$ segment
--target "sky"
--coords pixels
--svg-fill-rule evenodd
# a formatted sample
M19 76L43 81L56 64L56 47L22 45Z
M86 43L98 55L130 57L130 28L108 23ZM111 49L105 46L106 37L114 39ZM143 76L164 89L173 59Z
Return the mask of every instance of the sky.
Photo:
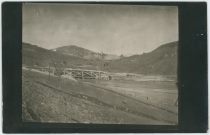
M23 42L30 43L48 49L52 49L63 46L74 45L98 52L121 55L141 54L145 52L149 52L161 45L169 42L178 41L178 8L175 6L163 6L141 5L135 5L91 4L69 4L29 3L25 3L23 6L23 29L22 38Z

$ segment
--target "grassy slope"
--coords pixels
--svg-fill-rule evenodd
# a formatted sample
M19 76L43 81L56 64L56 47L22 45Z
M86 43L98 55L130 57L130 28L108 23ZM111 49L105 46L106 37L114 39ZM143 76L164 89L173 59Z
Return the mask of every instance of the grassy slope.
M23 49L22 53L23 59L23 64L30 66L35 65L44 66L48 66L50 62L55 61L59 63L64 62L65 60L67 67L72 67L72 68L87 65L83 68L90 69L97 69L97 65L98 66L100 70L107 70L113 72L129 72L133 73L150 74L172 75L176 75L177 71L177 50L178 42L173 42L161 46L153 51L149 53L146 53L142 55L135 55L116 60L108 61L105 62L110 66L106 67L103 67L105 61L99 60L89 60L78 57L62 54L58 52L55 52L29 44L23 43ZM81 53L82 57L85 51L81 51L83 52L75 52L79 54Z
M88 60L73 56L66 55L55 52L33 45L25 43L23 43L22 50L22 54L23 64L29 66L37 65L40 66L46 66L50 65L48 64L53 62L60 63L65 62L67 67L74 67L84 65L93 65L92 67L94 68L96 64L96 62L94 61Z
M153 51L149 53L147 53L140 55L136 55L128 57L118 60L112 61L110 64L110 69L112 69L112 71L131 72L135 73L148 74L152 74L171 75L176 75L177 71L177 52L178 42L173 42L161 46Z
M57 48L56 47L56 52L57 52L69 55L76 56L82 58L92 59L90 58L94 59L96 57L96 53L92 51L82 48L72 45L68 46L65 46Z
M69 45L71 46L65 46L56 48L56 52L59 52L60 53L74 56L87 59L99 59L100 57L97 52L96 52L83 48L73 45ZM119 59L120 57L116 55L108 54L106 54L104 53L103 59L106 60Z
M89 123L127 123L150 124L175 124L177 121L177 116L175 115L151 106L145 104L110 91L85 84L81 82L77 82L77 83L62 79L60 84L57 78L51 77L49 81L48 76L41 74L23 70L23 108L23 119L26 121L58 122L68 122L72 123L76 122Z

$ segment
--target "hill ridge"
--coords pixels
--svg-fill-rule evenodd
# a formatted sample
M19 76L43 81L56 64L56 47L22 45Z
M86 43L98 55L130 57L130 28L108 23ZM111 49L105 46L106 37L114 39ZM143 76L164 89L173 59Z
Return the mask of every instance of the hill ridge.
M75 55L67 55L58 51L54 51L42 48L36 45L33 45L29 43L23 43L22 51L23 57L23 64L31 66L32 65L44 66L48 66L50 62L50 61L65 62L67 67L72 67L72 68L76 67L88 69L98 69L107 71L112 72L125 72L129 73L148 74L172 75L177 75L177 53L178 41L175 42L172 42L162 45L150 52L139 55L138 54L127 57L125 57L118 59L111 60L97 59L84 58L83 53L79 52L78 53L82 55L81 56ZM105 68L102 66L106 65L104 64L105 62L107 67ZM78 50L77 51L74 50L72 51L77 53Z
M150 52L141 54L142 55L134 55L117 60L114 61L110 63L110 68L114 71L115 71L119 70L123 72L125 71L133 73L148 74L160 74L175 75L177 72L177 55L178 41L174 41L176 42L172 42L162 45Z
M63 46L53 49L60 53L70 55L75 56L86 59L96 59L111 60L119 59L120 57L116 55L112 54L104 53L100 52L96 52L82 47L74 45L66 45L68 46Z

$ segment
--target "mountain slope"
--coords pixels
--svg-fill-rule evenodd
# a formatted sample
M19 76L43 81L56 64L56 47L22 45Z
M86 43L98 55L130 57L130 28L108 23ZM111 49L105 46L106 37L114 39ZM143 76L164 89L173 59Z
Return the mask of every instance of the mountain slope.
M161 46L149 53L145 53L141 55L135 55L110 62L109 65L111 67L109 67L112 71L121 72L141 73L142 74L156 74L171 75L175 75L177 72L177 52L178 42L170 42L172 43L165 44Z
M65 67L80 68L91 69L106 70L112 72L124 72L144 74L150 74L155 75L153 74L166 75L176 75L177 71L177 52L178 42L172 42L161 46L151 52L140 55L135 55L128 57L124 57L120 59L110 60L108 61L103 59L99 59L95 58L96 53L90 51L85 49L74 46L69 48L76 48L74 49L70 49L71 55L67 55L58 51L59 49L55 51L45 49L31 44L23 43L22 49L22 53L23 65L32 66L36 65L39 66L49 66L49 63L55 62L58 63L65 63ZM61 50L66 49L63 49L67 47L63 47ZM77 51L82 50L84 51Z
M95 68L95 64L96 64L94 61L88 60L81 58L73 56L71 56L59 53L49 50L39 47L35 45L32 45L27 43L23 43L22 46L22 61L23 65L32 66L49 66L49 64L54 62L55 63L65 63L66 67L76 67L80 66L89 65L89 68Z
M59 47L55 49L52 49L55 51L59 53L60 53L64 54L78 57L86 59L95 59L110 60L119 59L119 56L111 54L103 54L103 57L101 53L99 53L83 48L73 45L69 45L71 46L67 46Z

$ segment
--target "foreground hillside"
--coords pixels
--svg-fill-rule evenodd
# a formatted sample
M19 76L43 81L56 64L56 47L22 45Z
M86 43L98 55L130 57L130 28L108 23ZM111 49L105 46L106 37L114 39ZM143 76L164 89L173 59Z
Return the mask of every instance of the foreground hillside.
M22 81L22 97L23 111L22 116L24 121L47 122L57 122L80 123L105 123L144 124L177 124L177 114L171 112L160 108L129 97L118 93L111 90L105 89L101 87L90 85L87 83L79 81L72 81L65 79L59 80L58 78L26 70L23 70Z
M145 74L153 74L172 75L176 75L177 71L177 54L178 42L173 42L166 44L159 47L151 52L142 54L143 55L135 55L128 57L122 58L124 59L117 60L110 62L110 69L113 71L127 72Z

